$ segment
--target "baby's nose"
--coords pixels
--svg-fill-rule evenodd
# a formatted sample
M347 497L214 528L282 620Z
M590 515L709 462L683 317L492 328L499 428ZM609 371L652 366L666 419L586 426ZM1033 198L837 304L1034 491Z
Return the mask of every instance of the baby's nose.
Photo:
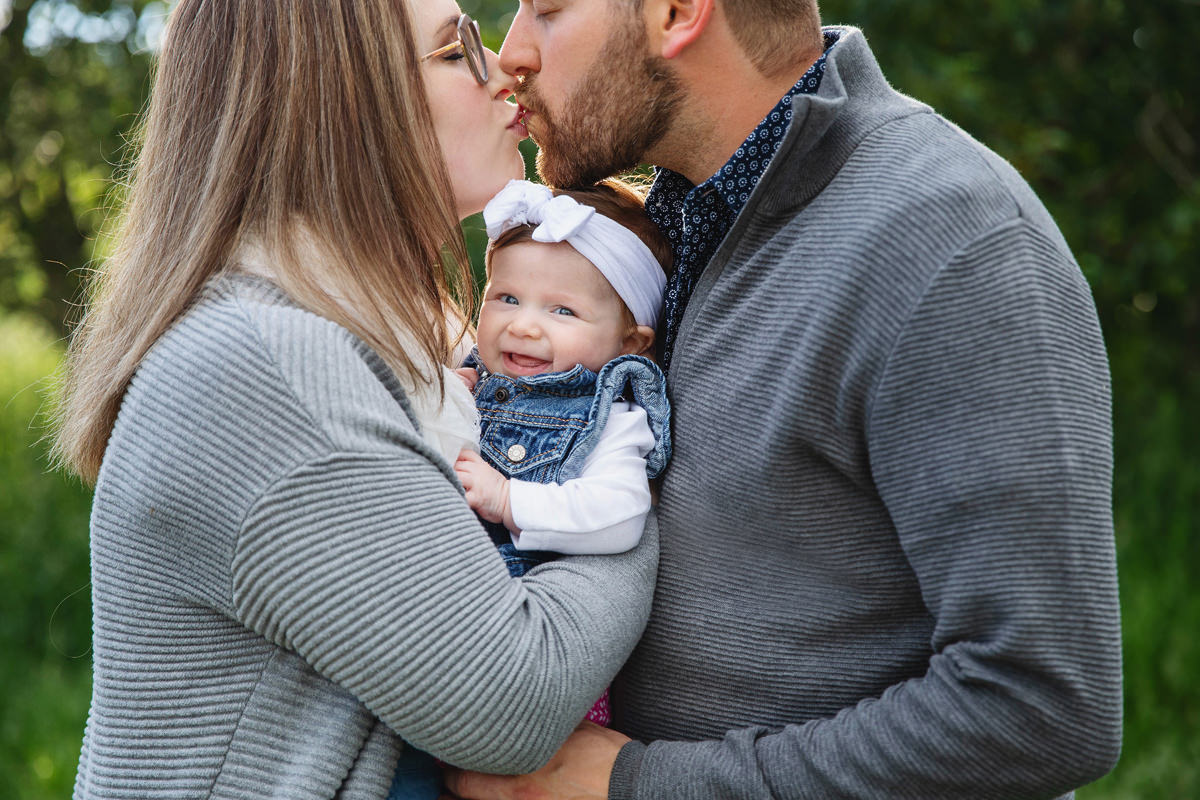
M541 328L532 314L524 313L516 316L510 324L510 328L514 334L527 338L538 338L541 334Z

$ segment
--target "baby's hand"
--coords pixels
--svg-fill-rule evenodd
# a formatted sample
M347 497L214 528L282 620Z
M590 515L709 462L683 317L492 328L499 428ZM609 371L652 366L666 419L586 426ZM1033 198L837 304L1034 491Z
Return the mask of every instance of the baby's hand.
M501 473L486 463L477 452L463 448L454 466L455 471L466 490L466 498L471 508L484 519L491 522L500 522L516 533L509 504L509 480Z
M455 368L454 371L464 383L469 390L473 391L475 386L478 381L478 373L476 369L468 367Z

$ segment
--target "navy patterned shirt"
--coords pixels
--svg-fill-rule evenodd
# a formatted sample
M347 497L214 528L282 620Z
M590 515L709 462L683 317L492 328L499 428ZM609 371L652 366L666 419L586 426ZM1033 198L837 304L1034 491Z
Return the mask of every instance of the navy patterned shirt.
M746 139L724 166L698 187L678 173L660 167L646 202L646 213L667 238L673 251L674 269L665 289L660 363L664 372L668 369L679 325L696 281L726 235L781 144L793 115L792 102L797 95L816 93L825 70L827 55L839 38L837 33L826 31L824 41L825 51Z

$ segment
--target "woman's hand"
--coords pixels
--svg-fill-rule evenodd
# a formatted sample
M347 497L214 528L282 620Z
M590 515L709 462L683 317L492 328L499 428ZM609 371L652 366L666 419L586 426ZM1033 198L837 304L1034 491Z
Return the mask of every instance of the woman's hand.
M469 505L479 516L488 521L502 523L512 532L519 533L512 518L509 496L509 480L501 473L483 461L480 455L472 450L463 448L454 466L455 471L466 491L466 497Z

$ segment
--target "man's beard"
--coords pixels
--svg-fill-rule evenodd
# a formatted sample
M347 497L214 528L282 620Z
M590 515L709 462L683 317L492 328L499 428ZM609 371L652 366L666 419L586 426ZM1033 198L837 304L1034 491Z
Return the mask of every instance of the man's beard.
M604 178L636 167L648 151L666 134L683 91L665 58L647 56L648 42L640 20L614 30L574 92L565 100L555 119L550 119L536 83L536 75L527 76L517 94L521 104L536 114L538 146L537 169L544 183L561 188L588 186Z

